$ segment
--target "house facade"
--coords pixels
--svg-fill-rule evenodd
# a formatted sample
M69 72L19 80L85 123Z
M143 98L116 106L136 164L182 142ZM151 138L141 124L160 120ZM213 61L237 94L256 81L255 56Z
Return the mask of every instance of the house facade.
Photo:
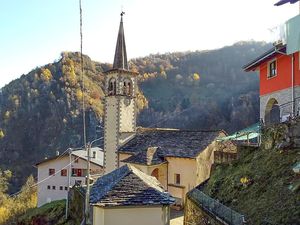
M220 143L216 140L226 135L224 131L196 131L158 128L150 129L140 128L134 137L125 144L119 148L119 165L129 164L134 166L149 175L154 176L171 195L176 198L176 204L183 205L185 200L186 193L202 182L209 178L212 166L214 163L215 152L236 152L236 146L233 144L221 149Z
M75 185L75 183L83 185L87 184L86 183L87 165L87 152L84 150L76 150L71 153L71 158L69 153L62 155L58 155L54 157L44 160L36 164L38 172L37 188L38 196L38 207L55 200L66 199L68 194L69 187ZM103 152L101 148L96 147L91 149L91 160L90 167L93 180L102 175L103 171Z
M244 66L244 71L258 71L260 79L260 117L266 124L270 123L274 123L287 120L289 117L293 117L300 114L300 59L299 55L300 47L300 15L296 16L297 17L292 18L285 23L282 28L284 32L279 41L275 42L273 48L256 59Z

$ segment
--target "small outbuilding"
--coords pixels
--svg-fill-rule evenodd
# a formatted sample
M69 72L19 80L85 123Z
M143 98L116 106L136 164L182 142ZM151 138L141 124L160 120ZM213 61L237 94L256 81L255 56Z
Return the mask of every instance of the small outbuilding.
M118 224L127 225L168 225L170 220L170 205L174 203L175 201L162 187L155 177L150 176L130 165L125 165L102 177L101 177L96 181L91 190L90 201L93 210L93 224L102 225L114 225Z

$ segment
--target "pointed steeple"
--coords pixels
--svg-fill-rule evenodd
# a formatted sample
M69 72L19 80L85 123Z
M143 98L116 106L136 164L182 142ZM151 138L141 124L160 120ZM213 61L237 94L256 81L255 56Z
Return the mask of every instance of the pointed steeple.
M113 69L119 69L128 70L127 55L126 51L125 38L123 24L123 15L126 13L122 12L121 15L121 19L120 23L118 36L115 53L113 67Z

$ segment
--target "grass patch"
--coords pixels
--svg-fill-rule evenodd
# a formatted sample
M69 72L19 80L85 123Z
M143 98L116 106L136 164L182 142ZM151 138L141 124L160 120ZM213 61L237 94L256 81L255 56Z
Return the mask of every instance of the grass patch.
M18 223L19 225L40 224L51 225L49 224L64 225L69 225L73 224L72 221L66 221L65 216L65 207L66 201L64 200L57 200L59 201L54 201L50 203L48 203L38 208L30 209L27 213L23 215L19 218Z
M217 166L204 190L204 192L217 199L226 205L245 215L250 224L300 224L300 199L299 190L290 190L294 186L299 182L299 175L296 175L292 170L293 165L300 160L300 149L294 149L282 151L276 149L266 150L262 148L241 148L240 158L230 165L221 165Z

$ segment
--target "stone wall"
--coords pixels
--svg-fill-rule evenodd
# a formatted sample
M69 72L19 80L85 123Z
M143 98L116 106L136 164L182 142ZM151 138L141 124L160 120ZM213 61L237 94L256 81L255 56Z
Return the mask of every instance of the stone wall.
M291 114L292 110L292 103L291 105L292 99L292 88L288 88L283 90L278 91L268 94L260 96L260 118L264 120L265 118L265 113L266 107L269 101L269 100L273 98L277 100L279 106L281 106L280 109L280 117L284 116L285 115ZM294 111L296 115L300 108L300 87L298 86L294 88L294 97L295 101L294 106L295 106Z
M184 225L221 225L222 223L215 219L203 210L188 196L186 199L186 202L184 210Z
M265 149L270 149L275 148L275 147L279 149L292 148L299 148L300 146L300 117L297 117L293 119L284 123L282 123L274 125L264 127L262 133L262 147Z

